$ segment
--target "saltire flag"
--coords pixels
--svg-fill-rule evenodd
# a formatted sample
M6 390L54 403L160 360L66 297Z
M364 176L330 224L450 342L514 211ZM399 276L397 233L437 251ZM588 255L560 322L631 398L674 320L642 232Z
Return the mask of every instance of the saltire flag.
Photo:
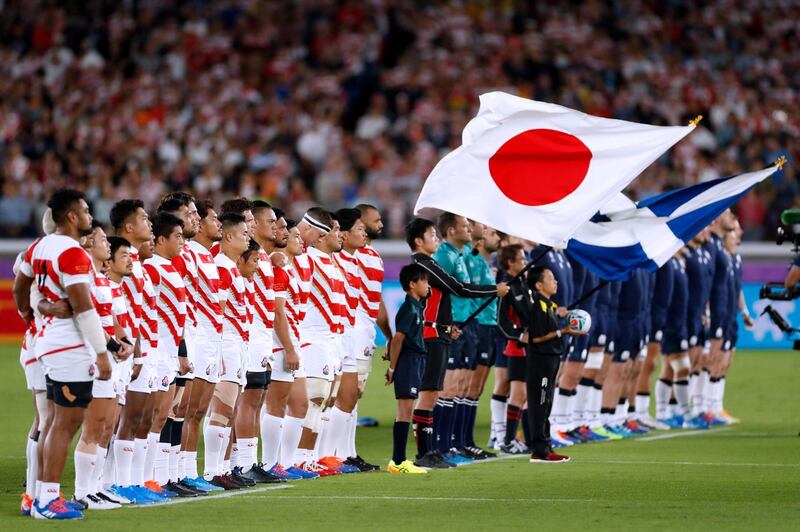
M661 194L635 203L622 194L618 195L588 222L584 223L576 232L568 244L566 252L604 280L626 280L631 271L639 267L654 271L664 264L681 248L722 213L741 199L751 188L777 171L779 166L773 166L762 170L723 178L688 186Z
M489 225L504 232L547 245L563 247L576 230L596 213L599 205L607 203L655 160L695 128L692 124L682 127L663 127L596 117L558 105L529 100L501 92L490 92L480 96L480 111L467 125L462 134L462 145L444 157L427 178L414 209L415 214L429 208L452 212Z

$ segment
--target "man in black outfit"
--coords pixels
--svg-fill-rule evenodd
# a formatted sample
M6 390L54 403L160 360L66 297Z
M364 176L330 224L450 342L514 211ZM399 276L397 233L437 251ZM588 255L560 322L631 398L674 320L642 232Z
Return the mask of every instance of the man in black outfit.
M527 338L529 343L526 348L527 364L527 392L529 421L532 440L529 444L532 449L531 462L545 462L552 463L569 461L570 458L553 452L550 442L550 429L548 419L551 411L556 378L563 346L562 335L567 334L577 336L583 334L572 330L568 327L560 328L556 318L557 304L550 299L557 292L558 284L551 270L538 266L532 268L528 274L528 282L533 294L533 302L531 310Z

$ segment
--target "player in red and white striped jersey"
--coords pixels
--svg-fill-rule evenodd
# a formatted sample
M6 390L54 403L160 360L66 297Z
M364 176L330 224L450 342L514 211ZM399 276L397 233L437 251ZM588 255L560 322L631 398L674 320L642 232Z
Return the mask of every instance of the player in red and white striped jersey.
M85 408L91 400L92 376L98 371L100 379L106 380L111 377L111 366L100 319L92 305L90 289L92 264L90 258L78 243L80 238L91 233L92 218L82 193L64 188L53 194L48 203L57 227L56 232L43 238L32 251L30 260L40 293L52 302L68 298L74 317L66 319L44 315L43 324L35 345L35 352L53 386L53 418L43 442L46 450L39 473L39 489L31 511L35 518L81 518L81 512L68 510L60 501L60 479L70 442L84 418ZM24 299L30 304L30 283L15 293L18 302Z
M277 219L274 211L268 203L259 200L253 202L251 210L255 220L254 240L258 245L257 269L252 277L253 295L253 319L249 333L248 354L246 370L247 383L238 403L235 422L236 450L234 465L240 467L243 475L256 482L273 482L281 480L263 469L257 457L260 413L271 375L269 363L272 358L273 338L272 340L275 304L273 267L269 256L264 246L271 251L274 247L277 231Z
M204 431L205 447L205 480L219 487L230 489L237 484L232 480L224 463L228 452L231 430L231 423L234 418L236 404L241 388L246 382L243 369L246 355L246 343L248 339L247 304L244 280L237 266L237 262L244 252L248 250L250 240L244 217L238 213L229 212L219 217L222 228L222 238L220 242L220 252L215 258L220 278L218 295L223 315L222 340L220 346L222 357L222 371L211 402L209 422Z
M181 275L172 264L172 260L178 255L183 247L183 223L178 217L161 211L156 217L153 223L153 233L155 241L154 256L144 261L144 268L152 281L155 292L158 317L157 380L157 405L150 431L152 433L160 432L158 451L154 463L154 479L162 488L170 481L177 482L177 466L180 437L173 438L171 427L166 424L176 393L175 378L188 372L189 366L187 358L179 355L186 319L186 288ZM149 480L149 471L145 470L145 480Z
M121 284L131 320L128 341L134 345L134 357L125 364L131 380L126 383L125 401L119 426L114 443L113 459L115 467L115 484L124 487L142 484L148 447L148 435L151 424L155 397L151 397L151 385L155 385L154 364L157 360L155 353L149 357L150 345L139 336L142 331L149 337L150 328L142 324L145 282L143 270L139 255L140 248L150 243L152 236L152 226L141 200L127 199L118 202L111 208L110 219L116 236L128 241L132 266L130 276L124 277ZM152 448L154 453L156 445L154 441Z
M199 478L197 467L197 450L200 433L200 427L211 402L215 386L218 382L221 363L219 347L222 333L222 311L219 300L219 271L209 248L222 238L220 223L211 201L206 200L196 203L200 220L199 229L193 240L188 242L188 246L194 256L198 271L198 284L195 313L197 321L195 332L195 376L185 416L182 437L182 447L185 453L184 477L181 486L192 488L191 482Z
M244 216L248 234L252 239L252 236L255 232L255 219L251 210L253 204L249 199L242 197L226 200L220 207L219 216L231 212L243 215ZM220 244L217 243L212 246L211 251L212 255L215 256L220 252Z

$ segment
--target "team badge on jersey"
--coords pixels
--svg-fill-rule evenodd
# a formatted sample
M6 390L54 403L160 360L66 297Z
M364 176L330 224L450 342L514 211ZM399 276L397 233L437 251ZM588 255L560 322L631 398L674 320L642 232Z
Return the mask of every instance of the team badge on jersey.
M328 375L330 373L330 369L328 365L325 365L322 371L324 375Z
M268 364L268 356L267 358L266 356L262 358L261 365L262 368L266 368Z
M162 386L168 386L169 382L169 380L167 376L164 376L161 382Z

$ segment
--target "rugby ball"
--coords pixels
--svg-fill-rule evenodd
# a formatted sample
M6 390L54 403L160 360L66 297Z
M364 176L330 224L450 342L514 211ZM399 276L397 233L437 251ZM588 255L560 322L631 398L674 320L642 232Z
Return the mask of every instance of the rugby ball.
M570 330L577 332L585 333L590 330L592 321L589 313L584 310L577 309L569 312L567 319Z

